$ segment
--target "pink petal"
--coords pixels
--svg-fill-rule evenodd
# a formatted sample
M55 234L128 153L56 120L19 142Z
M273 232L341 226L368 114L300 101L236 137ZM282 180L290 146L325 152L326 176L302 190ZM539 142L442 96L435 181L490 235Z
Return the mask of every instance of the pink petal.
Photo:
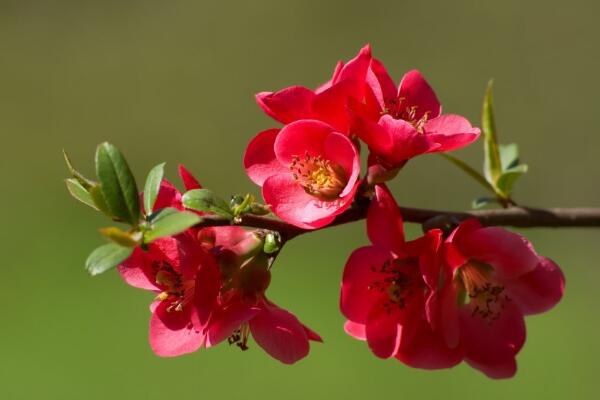
M418 331L410 342L403 343L395 357L405 364L415 368L430 369L428 370L450 368L458 364L462 361L463 355L460 348L449 349L446 345L442 337L433 332L431 328L426 321L422 320L419 326Z
M516 373L517 369L516 359L513 357L508 358L508 359L493 363L486 364L482 363L479 363L467 358L466 360L469 365L474 368L482 372L490 378L495 379L505 379L513 377Z
M426 123L424 129L428 138L441 146L435 151L452 151L466 146L477 140L480 134L480 130L471 126L468 120L460 116L451 114L446 114L430 120Z
M363 324L356 323L351 321L346 321L344 324L344 331L349 335L359 340L366 341L366 326Z
M426 81L419 71L413 70L404 75L400 83L399 88L398 97L403 100L401 104L402 108L408 108L416 106L416 120L422 118L425 113L429 112L428 118L436 118L441 112L441 106L433 90Z
M121 265L118 266L118 270L123 280L129 285L141 289L154 291L158 289L155 283L154 273L152 269L151 261L145 252L139 248L136 248L130 257L124 261Z
M355 96L359 99L362 97L361 86L364 86L365 79L371 60L371 50L370 45L366 44L359 52L356 57L346 63L341 69L333 81L334 84L347 80L351 80L355 82L357 86Z
M396 354L400 346L401 334L401 328L398 322L398 317L397 312L386 312L383 306L376 306L372 309L366 324L366 336L367 342L370 348L375 355L380 358L388 358Z
M174 311L169 313L164 309L168 306L167 302L162 302L158 306L150 321L150 344L152 349L158 356L165 357L172 357L196 351L202 344L204 336L198 327L195 327L191 321L189 312L178 312ZM167 313L171 315L165 317Z
M308 355L310 348L307 335L303 326L294 315L285 310L279 308L275 306L268 306L260 311L255 317L250 320L250 328L254 339L269 355L285 364L293 364Z
M198 180L192 174L183 164L179 164L178 169L179 174L184 186L187 191L195 189L199 189L202 187Z
M565 286L565 278L559 266L549 259L544 257L539 257L539 264L534 270L525 274L514 280L506 281L506 289L511 300L514 301L525 315L537 314L547 311L557 304L561 299L563 295Z
M368 210L367 219L367 233L370 241L374 244L392 252L399 253L404 244L403 220L395 200L385 185L377 185L375 188L375 195L372 200Z
M387 297L387 293L382 293L371 286L377 281L381 280L381 274L377 272L385 262L393 256L388 251L372 246L358 248L352 253L346 263L343 275L341 291L340 308L343 315L353 322L365 324L372 309L379 300L383 297Z
M240 301L236 301L229 304L222 309L211 318L207 331L206 344L205 342L206 347L212 347L231 336L234 330L238 329L243 323L248 321L260 312L259 308L250 306Z
M258 104L267 115L284 124L287 124L300 119L312 118L311 105L315 97L314 91L301 86L292 86L273 93L271 92L264 92L258 93L255 97Z
M156 240L149 244L149 251L155 259L166 262L177 271L181 273L181 261L180 242L173 237L165 237Z
M339 165L344 169L347 179L347 184L343 191L338 195L342 197L346 196L354 187L360 173L360 160L358 152L356 148L349 138L337 132L333 132L327 136L324 145L325 157L330 161Z
M217 227L213 228L215 237L215 247L231 248L234 247L241 242L247 239L251 233L248 231L238 226L225 226L221 227Z
M351 117L348 104L350 99L355 98L356 86L354 81L348 80L344 80L334 85L318 94L313 102L313 108L314 118L327 123L337 131L345 134L349 133Z
M270 177L263 183L263 196L266 202L278 217L287 222L305 229L315 229L327 225L340 213L347 209L350 206L352 199L351 195L341 199L332 201L322 201L306 193L302 187L298 184L290 174L279 174Z
M465 350L465 357L476 363L488 365L504 362L514 357L520 350L524 344L526 335L525 324L521 311L511 302L504 302L498 319L491 320L473 312L473 303L461 308L460 315L461 344Z
M385 154L385 159L395 165L401 162L422 154L430 152L439 148L439 144L435 143L429 136L420 133L409 123L400 119L395 119L389 115L385 115L380 119L379 124L385 132L392 144L392 154Z
M344 65L343 61L339 61L336 65L331 79L321 85L316 89L315 90L315 94L318 94L326 90L331 87L332 83L332 82L336 81L337 77L341 71Z
M457 247L464 256L485 263L490 264L494 269L495 276L502 280L515 278L526 273L534 270L538 264L538 257L531 244L527 239L520 235L499 227L483 227L483 228L475 230L461 238L455 239Z
M244 157L244 166L248 175L253 182L260 186L269 176L289 170L280 163L275 156L274 147L275 140L280 130L278 129L270 129L261 132L256 136L252 140L248 145Z
M323 122L315 120L301 120L285 126L277 136L274 145L274 150L277 158L284 167L289 167L295 157L302 157L306 154L313 156L326 156L324 147L326 139L333 130L330 126Z

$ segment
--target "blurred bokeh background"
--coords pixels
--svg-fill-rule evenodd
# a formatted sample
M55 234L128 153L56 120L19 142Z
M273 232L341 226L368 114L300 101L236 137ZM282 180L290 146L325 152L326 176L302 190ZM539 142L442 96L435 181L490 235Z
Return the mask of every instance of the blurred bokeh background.
M325 338L325 345L314 345L309 358L291 367L282 366L255 347L244 353L227 345L176 359L161 359L153 355L147 342L150 294L127 287L114 272L91 279L82 268L88 253L103 241L96 229L108 222L68 196L62 180L67 175L60 149L68 149L76 166L91 175L95 144L108 139L124 151L140 181L154 164L165 160L172 179L178 162L184 162L209 187L222 194L258 192L245 176L240 161L247 141L258 131L274 125L254 104L253 93L296 84L315 86L328 79L336 61L350 59L367 41L397 79L408 69L419 67L433 85L447 112L462 113L479 125L480 104L487 80L495 77L497 118L501 142L518 142L531 172L517 184L516 199L523 204L541 206L600 206L598 112L600 85L599 23L600 3L593 1L369 1L178 1L0 1L0 113L2 208L0 286L0 399L135 399L216 398L357 399L375 397L530 399L596 398L600 299L599 230L527 230L538 251L561 263L568 279L565 299L553 312L528 319L528 342L518 359L520 372L513 380L496 382L465 366L434 373L410 369L394 361L381 361L372 356L365 345L344 335L338 307L339 282L344 261L351 250L367 241L361 223L304 236L288 245L276 264L270 298L293 311ZM482 190L442 159L430 155L411 162L392 186L401 204L464 210ZM458 154L475 165L481 165L481 142Z

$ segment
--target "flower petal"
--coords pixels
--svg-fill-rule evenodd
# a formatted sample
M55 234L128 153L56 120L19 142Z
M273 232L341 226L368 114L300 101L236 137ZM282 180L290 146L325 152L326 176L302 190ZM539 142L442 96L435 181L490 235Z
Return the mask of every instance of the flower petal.
M463 355L460 348L449 349L446 345L442 337L433 332L431 328L423 319L420 323L417 333L413 337L411 341L407 343L403 343L395 357L405 364L415 368L430 369L428 370L450 368L460 363L463 359Z
M397 101L397 96L398 90L392 78L391 78L382 62L376 59L372 59L371 62L369 71L367 74L366 80L368 85L372 91L379 104L380 110L383 110L389 107L393 102Z
M371 246L359 248L352 253L346 263L343 275L341 291L340 308L342 313L350 320L357 323L365 324L373 307L383 296L387 296L387 293L382 293L376 289L372 288L373 283L381 278L380 274L377 272L385 262L393 256L389 252L377 247Z
M538 266L532 271L525 274L514 280L506 281L506 289L509 296L521 310L526 315L536 314L544 312L550 309L558 303L563 296L565 285L565 278L559 266L549 259L544 257L540 257Z
M514 357L520 350L525 342L526 332L523 316L520 310L511 302L504 302L498 319L493 320L487 319L474 312L474 305L470 304L460 309L460 320L461 344L465 350L465 357L478 364L491 365L498 363L504 363Z
M263 110L268 115L274 119L284 124L287 124L297 120L311 118L312 114L311 108L315 95L313 91L307 88L300 86L293 86L281 90L277 92L264 92L258 93L255 97L258 104Z
M461 116L450 114L446 114L427 121L424 128L427 136L433 141L441 146L434 151L452 151L466 146L478 139L480 132L479 128L472 127L468 120Z
M195 306L200 324L204 326L208 321L216 306L218 296L221 282L219 268L212 256L207 254L199 266L196 275L194 292Z
M377 306L373 307L366 323L366 337L369 347L376 356L380 358L388 358L396 354L400 346L401 334L401 327L398 323L398 317L397 312L386 312L383 306Z
M123 280L129 285L141 289L155 291L158 289L155 283L154 275L151 264L151 261L146 253L139 248L136 248L130 257L125 260L122 264L118 266L118 270Z
M289 170L281 164L275 156L274 147L275 140L280 130L278 129L270 129L261 132L250 141L244 155L244 166L247 174L254 183L261 186L269 176Z
M234 330L238 329L243 323L248 321L260 312L259 308L251 306L240 301L234 301L227 305L216 313L214 314L209 323L206 340L205 347L212 347L231 336Z
M483 227L483 228L475 230L459 238L455 238L455 242L460 252L466 257L492 265L496 277L502 280L515 278L526 273L534 270L538 264L538 257L531 244L527 239L520 235L499 227Z
M428 118L436 118L441 112L441 106L434 91L426 81L419 71L415 70L411 70L404 75L400 83L399 88L398 97L403 100L401 106L405 108L417 107L415 117L417 120L422 118L429 111Z
M404 239L403 220L396 202L389 190L385 185L377 185L375 188L375 195L372 200L367 213L367 232L369 239L373 244L398 254L404 245Z
M310 348L307 335L303 326L295 316L287 311L275 306L267 306L260 311L249 323L253 338L269 355L285 364L293 364L308 355Z
M295 157L302 157L306 154L313 156L326 156L324 146L328 135L334 131L330 126L323 122L315 120L301 120L285 126L277 136L274 145L274 150L277 158L283 166L289 167Z
M346 175L347 181L346 187L344 189L339 195L339 197L344 197L353 189L360 173L360 159L357 149L347 136L341 134L333 131L325 140L324 146L325 158L330 161L342 167Z
M195 189L200 189L202 187L198 180L194 176L183 164L179 164L178 169L179 175L183 183L185 188L187 191Z
M150 344L152 349L158 356L165 357L172 357L196 351L202 344L204 336L199 328L193 324L190 318L190 310L178 312L177 311L171 312L165 311L169 304L163 300L158 306L150 321Z
M517 368L515 357L510 357L508 359L493 363L486 364L482 363L479 363L467 358L466 360L469 365L474 368L482 372L490 378L495 379L505 379L513 377L516 374Z

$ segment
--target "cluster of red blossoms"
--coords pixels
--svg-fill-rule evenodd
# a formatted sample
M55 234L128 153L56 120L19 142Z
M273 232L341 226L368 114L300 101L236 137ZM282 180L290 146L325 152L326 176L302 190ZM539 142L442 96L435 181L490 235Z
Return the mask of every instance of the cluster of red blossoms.
M284 127L260 132L249 144L243 161L248 175L261 189L266 203L279 219L303 229L318 229L329 224L360 199L370 201L367 217L367 232L371 245L355 250L348 259L343 275L340 306L347 321L344 328L349 335L364 341L378 358L394 358L411 367L430 369L450 368L463 361L493 378L507 378L516 374L516 356L525 342L524 316L547 311L563 297L564 277L557 264L535 252L530 242L520 235L498 227L485 227L475 220L464 221L449 232L433 228L415 240L405 241L402 215L385 182L395 177L408 160L421 154L450 151L469 145L479 137L480 131L459 115L444 114L433 90L418 71L409 71L397 86L380 61L373 58L367 45L350 62L337 64L331 80L314 90L299 85L255 96L260 108ZM273 258L263 253L264 231L227 227L191 228L178 235L153 241L145 251L138 248L118 269L127 284L158 293L151 307L150 340L153 350L160 356L176 356L227 341L246 350L249 336L270 355L285 363L294 363L309 354L309 342L322 339L290 313L268 300L265 293L270 283L270 269ZM181 192L164 180L154 208L172 207L183 209ZM179 169L187 191L201 187L186 169ZM360 159L361 141L368 147L368 166L362 175Z

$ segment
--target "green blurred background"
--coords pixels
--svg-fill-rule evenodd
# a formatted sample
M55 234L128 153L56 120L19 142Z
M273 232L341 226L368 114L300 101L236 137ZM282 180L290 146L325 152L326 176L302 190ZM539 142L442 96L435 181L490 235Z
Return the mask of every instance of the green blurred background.
M80 170L91 174L95 145L105 139L121 147L140 181L154 164L165 160L172 179L178 162L184 162L206 185L220 193L258 191L246 178L240 162L247 141L259 130L275 125L254 104L253 93L298 84L314 86L329 78L336 60L351 58L367 41L397 79L409 68L420 68L435 88L447 112L462 113L478 124L482 94L489 77L496 80L496 109L502 142L517 141L531 172L517 184L517 201L535 206L592 206L600 204L597 127L600 59L598 47L600 3L591 0L551 1L286 1L0 1L0 113L2 201L2 264L0 268L0 399L136 399L215 398L358 399L379 396L434 398L596 398L600 297L596 288L600 274L597 230L527 230L539 251L562 264L568 280L566 298L552 313L528 319L528 343L518 358L520 371L513 380L496 382L465 366L434 373L410 369L397 362L376 360L364 344L345 336L337 304L342 267L349 252L366 241L361 223L304 236L289 244L276 264L270 298L293 311L324 337L326 344L313 346L310 357L291 367L282 366L255 347L244 353L226 345L173 360L154 357L147 342L150 294L124 286L115 272L91 279L82 268L88 252L104 241L95 230L108 222L68 197L62 180L67 174L60 151L66 147ZM464 209L482 190L437 156L427 156L411 162L392 186L402 205ZM458 154L478 166L481 162L481 142Z

